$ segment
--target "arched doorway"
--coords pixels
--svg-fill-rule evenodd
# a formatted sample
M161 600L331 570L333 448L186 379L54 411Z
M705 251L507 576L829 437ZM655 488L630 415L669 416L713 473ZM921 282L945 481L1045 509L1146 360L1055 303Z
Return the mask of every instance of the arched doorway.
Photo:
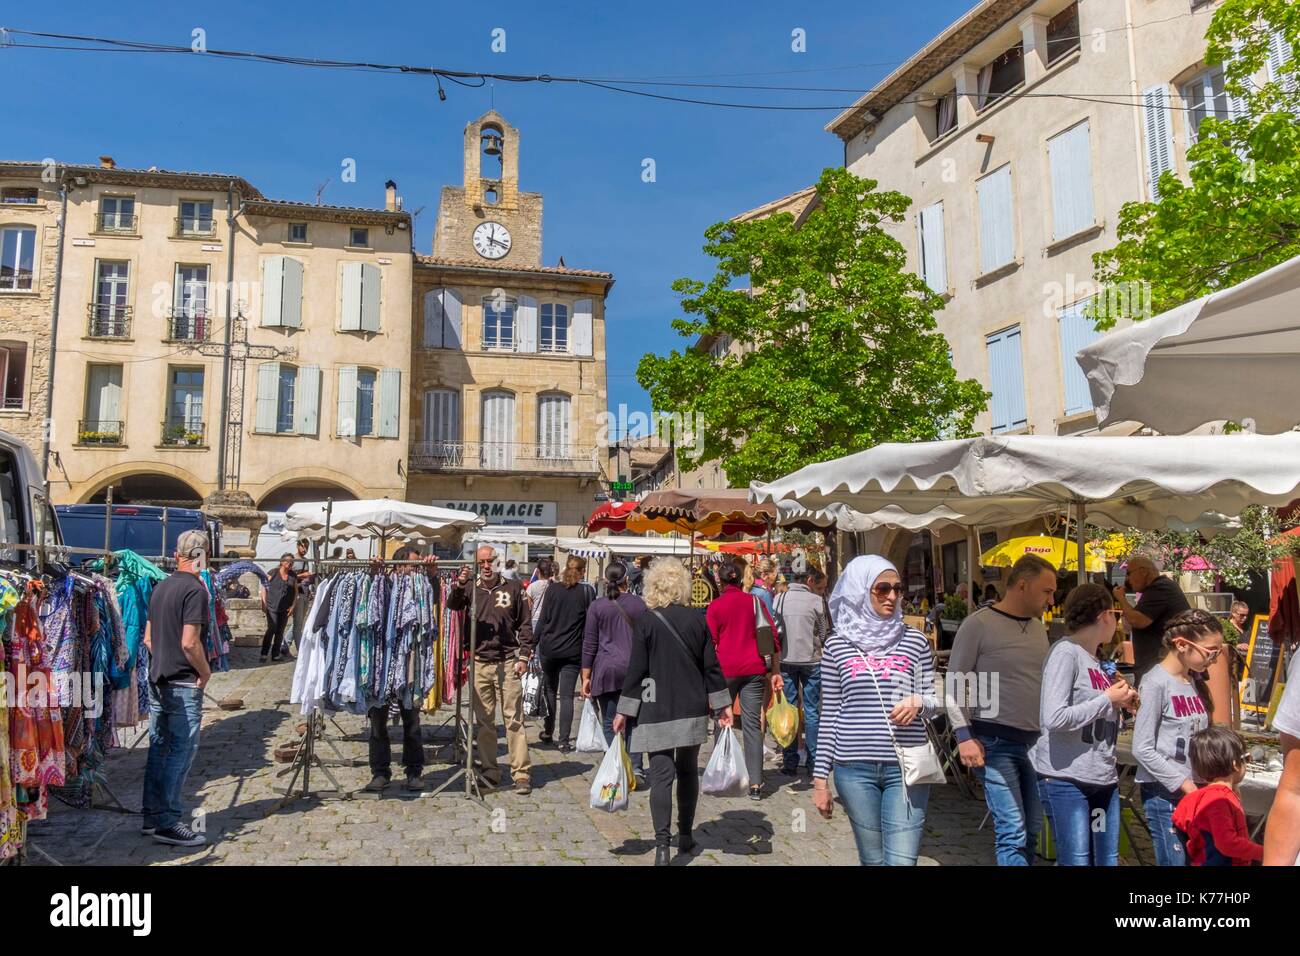
M292 505L300 502L323 501L331 497L334 501L356 500L356 496L344 487L325 481L306 481L290 483L280 486L263 497L257 504L259 510L271 512L284 512Z
M172 476L155 473L138 473L114 479L110 484L113 489L113 500L115 504L136 504L198 509L202 504L203 495L186 482ZM87 503L106 503L108 484L90 495Z

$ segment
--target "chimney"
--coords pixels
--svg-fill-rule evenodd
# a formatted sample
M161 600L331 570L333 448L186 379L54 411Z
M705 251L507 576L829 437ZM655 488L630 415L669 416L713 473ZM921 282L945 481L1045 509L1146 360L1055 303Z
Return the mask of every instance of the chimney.
M106 155L101 155L99 158L100 167L104 169L115 169L115 162L112 156Z
M397 185L394 180L389 179L385 184L385 210L391 212L398 211L398 205L396 193Z

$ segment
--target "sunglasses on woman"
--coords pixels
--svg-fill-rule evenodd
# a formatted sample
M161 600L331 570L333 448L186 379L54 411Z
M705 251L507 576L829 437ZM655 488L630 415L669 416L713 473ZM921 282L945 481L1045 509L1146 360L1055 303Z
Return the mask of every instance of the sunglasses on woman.
M1200 652L1205 658L1208 663L1215 661L1222 651L1222 647L1217 647L1209 648L1185 638L1183 639L1186 644Z
M901 597L905 592L904 586L900 583L896 584L877 584L872 587L872 591L878 598L885 599L892 593L896 593Z

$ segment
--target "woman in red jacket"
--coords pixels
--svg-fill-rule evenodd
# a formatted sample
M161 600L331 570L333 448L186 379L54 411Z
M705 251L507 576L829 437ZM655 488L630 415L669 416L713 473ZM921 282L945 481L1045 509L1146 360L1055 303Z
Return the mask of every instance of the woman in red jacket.
M762 715L769 691L774 694L782 689L780 670L780 644L774 620L758 597L747 593L742 588L747 564L743 558L737 557L722 564L719 575L723 586L722 594L708 605L706 619L720 665L733 699L739 698L741 709L741 727L751 800L761 800L763 752ZM758 643L757 615L762 615L773 636L773 651L769 654L761 653Z

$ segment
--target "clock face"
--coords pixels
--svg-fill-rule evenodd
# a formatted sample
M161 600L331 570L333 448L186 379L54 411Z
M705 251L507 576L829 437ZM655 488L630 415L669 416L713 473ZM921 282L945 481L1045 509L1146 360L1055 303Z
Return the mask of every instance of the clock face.
M482 256L489 259L500 259L510 251L512 241L509 231L502 224L492 221L485 221L477 226L473 234L473 245L477 252Z

